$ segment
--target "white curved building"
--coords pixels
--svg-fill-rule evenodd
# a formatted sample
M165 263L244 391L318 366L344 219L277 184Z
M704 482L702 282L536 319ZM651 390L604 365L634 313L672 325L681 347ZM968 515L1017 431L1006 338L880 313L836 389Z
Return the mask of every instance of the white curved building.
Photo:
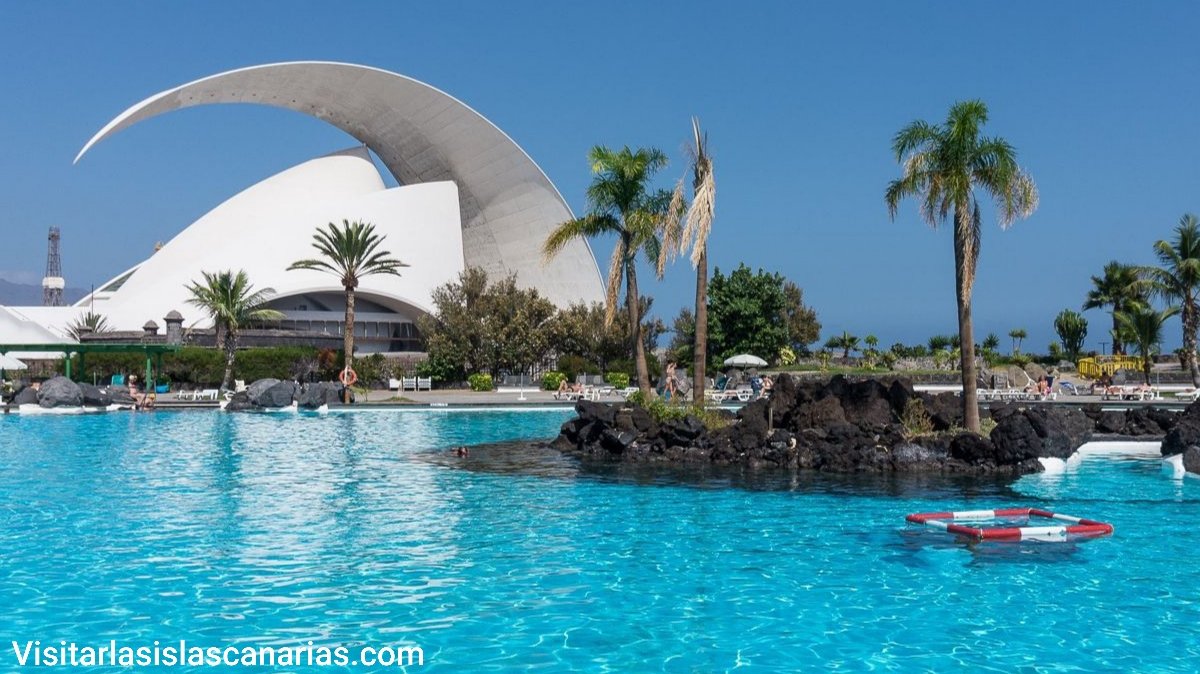
M15 308L24 316L58 333L91 305L116 330L135 330L175 309L184 315L186 325L207 326L207 317L187 303L187 285L205 271L245 269L257 288L271 287L277 296L272 305L288 314L282 327L338 334L344 305L337 278L314 271L285 271L293 261L314 256L311 240L316 227L346 219L372 222L386 238L384 247L409 265L400 276L365 277L358 291L356 326L364 351L403 351L418 348L411 321L431 308L431 292L469 266L483 267L493 278L515 272L519 286L534 288L557 304L602 301L603 289L597 264L585 241L573 242L548 264L541 260L541 244L556 225L574 216L544 173L507 135L462 102L424 83L384 70L343 63L295 62L252 67L213 75L152 96L113 119L82 148L76 162L101 141L147 118L186 107L218 103L256 103L292 109L331 123L363 145L315 159L277 174L237 194L190 225L149 258L128 268L72 308ZM401 186L387 188L367 149L379 157Z

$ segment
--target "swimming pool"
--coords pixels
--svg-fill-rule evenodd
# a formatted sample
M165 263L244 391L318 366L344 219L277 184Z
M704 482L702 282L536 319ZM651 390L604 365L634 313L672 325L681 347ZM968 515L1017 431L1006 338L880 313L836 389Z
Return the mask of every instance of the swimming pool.
M150 643L154 640L225 644L419 644L427 671L864 671L1193 671L1200 652L1200 587L1194 561L1200 539L1191 521L1200 510L1200 481L1167 479L1154 457L1091 456L1065 474L1028 476L1014 483L930 478L739 475L588 468L523 443L477 449L463 460L444 451L453 445L552 437L569 411L388 412L316 415L119 414L73 417L0 417L0 622L5 670L16 667L9 641ZM1030 504L1115 524L1116 536L1081 544L970 544L904 523L908 512ZM308 671L384 671L361 666Z

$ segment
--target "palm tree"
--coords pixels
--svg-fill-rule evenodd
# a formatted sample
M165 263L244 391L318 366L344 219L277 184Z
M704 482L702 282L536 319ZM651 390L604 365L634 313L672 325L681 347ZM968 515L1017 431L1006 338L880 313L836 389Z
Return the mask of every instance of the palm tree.
M110 330L105 316L89 311L76 319L68 327L69 334L78 342L83 334L99 334L111 331Z
M324 230L319 227L313 236L312 246L322 254L321 258L299 260L289 266L288 271L301 269L322 271L338 277L345 291L344 369L352 368L354 348L355 292L362 277L378 274L400 275L399 269L408 265L393 257L390 252L378 249L386 237L375 234L373 223L343 221L341 228L330 222ZM350 391L346 388L344 401L349 402Z
M1008 335L1013 341L1013 346L1012 353L1014 356L1020 353L1021 343L1023 339L1027 338L1027 331L1023 328L1017 328L1010 331Z
M980 128L988 119L987 107L981 100L954 103L943 126L918 120L901 129L894 138L893 151L903 167L901 177L891 182L885 193L885 200L893 221L901 199L911 196L920 199L922 218L933 228L953 214L953 241L963 389L964 423L968 431L979 432L971 298L980 246L982 218L975 190L979 189L990 195L997 203L999 223L1004 229L1018 218L1028 217L1037 208L1038 196L1034 181L1017 165L1015 149L1002 138L980 137Z
M1172 241L1159 240L1153 246L1161 267L1144 268L1144 273L1153 284L1154 292L1169 301L1178 301L1182 320L1183 367L1190 372L1194 386L1200 386L1200 375L1198 371L1196 355L1197 329L1200 322L1200 306L1197 301L1200 290L1200 223L1194 214L1186 214L1181 217Z
M659 278L662 277L666 259L677 251L682 254L691 245L691 260L696 270L695 303L695 329L693 333L693 391L703 391L706 387L707 337L707 287L708 283L707 260L707 240L710 233L715 211L715 183L712 158L708 151L706 134L702 133L698 119L693 117L693 144L687 148L692 174L693 199L683 226L679 227L679 219L671 216L681 210L684 202L682 178L677 184L662 234L662 245L657 268Z
M598 145L588 153L594 177L586 193L590 211L586 216L564 222L557 226L543 244L543 259L550 260L572 240L612 233L618 238L610 263L607 281L605 326L612 325L622 285L625 285L625 305L631 327L630 348L634 356L639 388L648 397L651 393L642 324L639 318L639 298L636 267L637 254L644 250L652 265L657 263L661 250L657 234L669 212L677 212L681 205L672 203L672 194L666 190L650 191L648 184L653 175L667 164L666 156L659 150L643 148L633 151L627 146L617 152Z
M1110 307L1112 315L1113 353L1118 354L1124 353L1124 346L1118 336L1121 332L1116 314L1122 311L1128 311L1138 304L1146 304L1148 285L1141 275L1138 267L1113 260L1104 265L1102 276L1091 276L1093 288L1089 289L1082 310Z
M217 346L225 352L225 368L220 388L232 389L233 367L241 329L250 322L263 322L280 320L284 314L265 306L273 293L271 289L254 290L245 271L224 270L214 273L202 272L203 282L193 281L187 288L191 294L189 303L206 311L212 320L216 333Z
M859 337L852 335L847 331L845 331L840 335L831 336L824 346L831 349L838 348L843 349L843 360L848 360L850 351L859 349Z
M1118 322L1133 338L1143 363L1143 372L1146 384L1150 385L1150 379L1152 358L1157 351L1158 344L1162 341L1163 331L1163 325L1165 321L1179 312L1179 307L1172 306L1160 312L1146 305L1139 305L1130 310L1116 313Z

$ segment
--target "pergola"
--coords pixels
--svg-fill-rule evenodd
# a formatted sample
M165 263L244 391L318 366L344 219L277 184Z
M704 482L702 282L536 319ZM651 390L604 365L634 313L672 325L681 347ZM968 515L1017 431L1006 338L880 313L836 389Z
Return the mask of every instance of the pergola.
M147 387L153 386L154 380L152 375L156 371L161 371L161 359L163 354L177 352L181 349L181 345L163 344L140 344L136 343L118 344L44 343L14 344L0 344L0 353L5 354L13 352L59 353L65 355L65 376L73 380L71 358L74 354L79 356L79 370L84 372L87 353L145 353L145 381Z

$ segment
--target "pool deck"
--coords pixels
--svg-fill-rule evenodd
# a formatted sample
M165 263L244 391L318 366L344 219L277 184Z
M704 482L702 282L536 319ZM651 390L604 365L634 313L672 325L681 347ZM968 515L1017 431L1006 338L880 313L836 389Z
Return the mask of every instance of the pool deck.
M575 406L573 401L555 399L553 392L532 389L479 392L461 389L403 392L375 390L367 393L366 400L359 399L353 406L378 408L469 407L526 407L569 408ZM1056 400L1040 401L1015 401L1019 404L1029 406L1058 405L1082 406L1096 404L1107 410L1126 410L1141 407L1156 407L1181 410L1190 404L1190 400L1178 399L1168 392L1158 399L1143 400L1107 400L1098 395L1060 395ZM218 409L218 403L210 401L177 400L174 394L163 394L157 397L157 406L164 409ZM621 402L620 394L600 397L599 402ZM1005 403L981 400L980 406L985 409ZM734 410L744 404L734 402L723 406Z

